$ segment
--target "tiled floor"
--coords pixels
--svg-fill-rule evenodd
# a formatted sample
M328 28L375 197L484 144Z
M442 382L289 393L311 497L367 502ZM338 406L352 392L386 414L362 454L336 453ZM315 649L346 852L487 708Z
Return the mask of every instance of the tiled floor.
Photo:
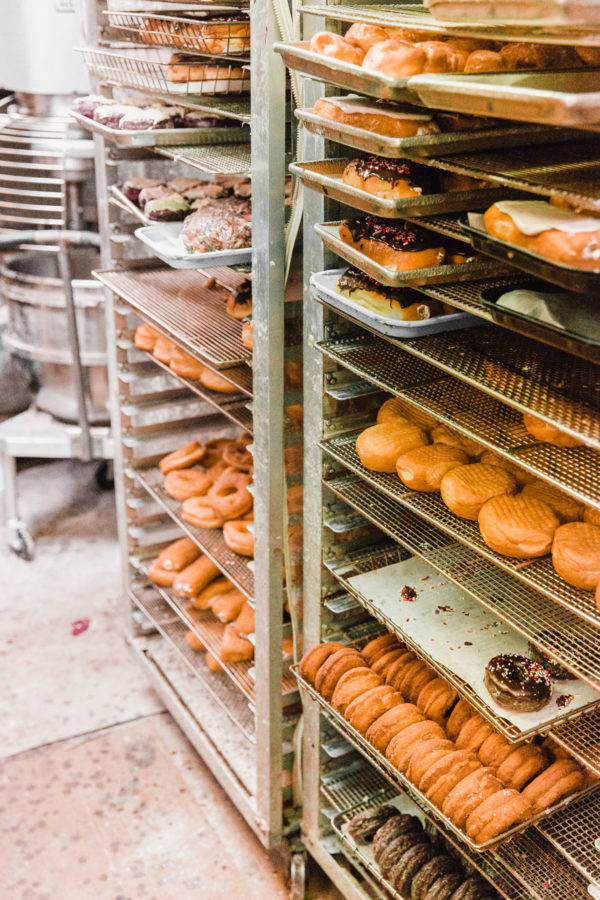
M285 900L288 896L282 876L149 688L123 640L119 608L119 568L111 494L96 491L93 466L62 462L27 470L19 476L22 514L34 528L37 542L36 560L28 564L8 553L3 538L0 544L1 595L0 600L0 835L0 898L8 900L226 900ZM310 892L321 900L335 896L322 886Z

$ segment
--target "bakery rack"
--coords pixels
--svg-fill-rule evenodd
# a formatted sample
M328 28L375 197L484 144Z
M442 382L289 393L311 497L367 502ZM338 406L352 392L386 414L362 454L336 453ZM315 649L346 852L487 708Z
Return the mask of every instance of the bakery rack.
M324 243L313 226L341 219L353 205L349 192L336 191L343 208L323 192L304 191L304 439L304 649L324 640L352 641L353 623L378 621L404 640L514 743L531 738L494 713L423 645L417 645L375 601L352 585L352 577L416 556L492 614L502 630L503 622L600 691L598 644L600 617L590 594L574 590L557 578L547 561L517 565L488 551L468 523L450 515L435 496L411 493L394 477L370 473L360 464L354 446L358 431L371 424L384 395L393 394L590 506L599 507L597 487L600 424L593 350L554 341L551 333L514 333L498 326L479 296L486 288L523 283L524 276L511 266L505 276L443 285L424 279L419 291L484 319L478 327L401 341L383 337L336 311L310 282L312 275L339 266L332 240ZM309 687L303 689L303 839L308 849L347 899L394 896L371 861L345 838L343 826L354 810L390 799L389 786L400 787L398 775ZM545 26L534 29L494 22L481 26L436 21L419 5L343 2L301 4L303 40L277 46L289 66L302 74L301 109L295 113L303 126L303 170L338 174L338 158L360 150L401 158L402 146L383 149L377 137L335 122L322 122L312 111L316 99L339 94L339 87L376 97L385 96L390 86L310 55L307 41L322 28L344 33L344 23L363 21L463 35L599 45L600 36L592 29ZM477 864L503 897L542 900L585 900L599 885L591 823L600 808L597 794L565 802L564 808L491 850L476 854ZM561 149L560 143L526 147L506 122L507 142L453 151L450 147L405 154L441 170L469 176L502 188L551 197L591 211L596 208L597 147L580 133ZM566 708L548 730L556 742L598 774L600 770L600 712L597 705L579 715ZM578 437L585 436L587 447L565 450L537 443L523 427L523 412L529 412ZM469 243L457 213L445 212L409 219L448 237ZM591 125L600 120L600 97L590 99L590 86L585 97ZM334 759L323 750L332 743L332 724L346 753ZM416 103L415 79L397 88ZM474 854L457 835L452 835L462 855ZM453 76L436 76L448 94ZM541 118L515 115L530 127Z
M107 13L105 0L84 0L86 46L83 50L95 93L153 97L245 124L225 143L202 142L201 129L170 133L168 147L152 140L152 133L114 143L108 129L93 129L102 247L102 267L95 274L106 288L115 445L115 474L124 602L129 615L127 639L166 706L263 844L278 848L297 827L298 811L292 784L292 739L300 711L297 685L288 670L292 659L282 651L282 640L291 636L296 592L294 555L283 579L286 517L281 499L285 494L284 452L299 452L300 431L284 427L284 404L300 403L299 387L284 390L284 363L293 358L301 304L293 298L284 304L284 183L285 123L279 113L286 103L282 61L268 51L278 32L271 4L257 4L249 14L253 34L261 35L239 61L221 55L215 83L192 84L201 94L167 78L171 51L201 52L199 47L178 45L175 29L162 32L160 47L132 46L137 31L151 15ZM252 255L254 353L241 344L241 323L226 315L227 290L245 278L245 273L226 268L188 271L172 269L148 257L133 232L141 220L120 189L128 177L141 176L166 181L180 174L210 180L214 174L251 175L253 186L254 237ZM198 529L183 520L180 505L166 494L157 464L161 457L187 441L236 436L244 432L252 434L255 560L236 554L225 544L221 530ZM224 628L210 612L195 611L168 589L152 584L147 577L149 565L164 546L187 534L255 608L254 661L223 663L221 672L210 671L203 653L192 651L185 636L192 631L216 657ZM134 345L135 329L143 321L234 387L232 393L219 393L174 372ZM161 13L158 22L181 24L176 10L173 17ZM201 55L186 58L200 65L213 62Z
M235 34L236 26L249 23L249 19L241 13L229 22L222 17L214 19L209 16L198 20L172 15L106 11L109 26L119 39L137 44L144 43L148 45L175 48L180 52L223 58L236 61L249 62L250 38L249 33L242 38ZM203 33L202 26L212 26L219 29L217 40L219 45L216 49L213 42ZM144 35L140 42L140 34Z

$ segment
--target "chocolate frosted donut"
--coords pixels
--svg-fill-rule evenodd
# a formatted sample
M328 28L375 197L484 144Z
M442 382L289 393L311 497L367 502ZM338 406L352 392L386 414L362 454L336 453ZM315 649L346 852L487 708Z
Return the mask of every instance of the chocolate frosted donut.
M417 835L423 831L421 821L415 816L399 813L386 821L378 830L375 835L373 842L373 850L377 863L386 849L393 841L402 836L408 834L413 836Z
M343 175L343 181L371 193L379 194L386 190L387 185L391 191L398 186L405 187L405 191L399 196L406 196L433 193L439 190L439 176L435 170L406 159L394 159L370 154L364 157L352 159L347 165ZM365 184L369 179L375 179L375 185ZM381 186L376 182L383 182Z
M439 247L439 236L434 233L421 228L408 222L397 224L375 216L369 215L345 220L344 224L350 232L354 241L364 238L378 241L387 245L393 249L405 252L417 252L427 249Z
M540 710L549 702L552 691L552 685L549 673L539 664L527 657L510 654L493 657L485 669L485 684L492 698L502 707L519 712L530 712Z
M528 650L529 654L534 661L540 663L548 672L552 679L560 681L573 679L574 675L568 670L530 642L528 642Z
M394 866L388 873L389 880L393 888L398 891L401 895L405 896L410 894L411 884L414 877L423 866L435 856L436 852L431 843L423 843L412 847L404 853Z
M421 868L414 877L411 885L410 896L410 900L425 900L428 892L434 882L443 876L457 872L458 868L457 863L448 855L445 854L434 857Z
M494 895L490 886L478 877L473 876L464 881L451 896L450 900L493 900Z
M424 846L431 850L429 837L422 831L418 833L410 833L404 834L396 838L388 844L377 860L383 875L387 877L393 869L409 850L413 849L417 846Z
M384 805L379 807L372 807L354 816L348 824L347 830L351 837L358 843L369 842L373 839L377 831L389 820L397 815L396 808L388 805Z
M456 873L451 873L443 876L433 883L426 895L424 900L451 900L453 894L461 884L463 876Z

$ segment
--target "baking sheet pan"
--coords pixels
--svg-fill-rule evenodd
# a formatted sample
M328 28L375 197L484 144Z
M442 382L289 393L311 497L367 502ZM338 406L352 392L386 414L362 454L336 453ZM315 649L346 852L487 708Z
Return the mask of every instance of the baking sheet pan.
M83 127L102 136L116 146L123 148L131 148L204 144L218 144L243 141L247 141L249 134L248 128L234 126L219 128L186 128L162 129L139 131L123 131L108 127L72 110L70 115Z
M424 4L435 18L439 18L442 22L481 23L492 26L496 23L541 26L548 25L592 27L600 25L600 0L424 0Z
M232 265L251 262L252 248L233 249L201 253L187 251L182 241L181 234L183 226L182 222L156 224L136 229L135 234L151 251L155 255L173 268L182 269L196 269Z

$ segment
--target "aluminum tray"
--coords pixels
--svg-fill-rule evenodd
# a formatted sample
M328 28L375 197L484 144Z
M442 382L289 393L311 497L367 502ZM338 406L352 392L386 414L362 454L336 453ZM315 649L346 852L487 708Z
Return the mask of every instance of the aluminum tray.
M335 291L335 285L345 269L336 269L317 273L311 276L310 283L321 302L339 311L344 315L367 326L374 331L393 337L402 338L415 338L445 331L453 331L479 324L477 317L462 312L416 321L404 321L379 315L357 304Z
M185 145L220 144L244 141L248 139L248 129L242 126L237 127L233 126L220 128L189 128L161 129L141 131L122 131L108 127L72 110L70 115L83 127L102 136L116 146L123 148L132 148Z
M394 199L381 198L364 190L344 183L341 177L349 161L349 158L335 158L319 161L291 164L288 169L301 179L306 186L318 191L328 197L370 214L388 218L396 218L417 217L461 211L478 207L487 208L488 204L507 199L507 190L503 188L484 188L480 190L461 191L429 194L413 197Z
M560 263L554 263L536 253L494 237L465 218L461 221L461 225L471 238L473 248L499 261L506 261L519 269L553 284L558 285L570 291L595 294L600 288L600 268L593 270L576 269Z
M442 21L480 23L492 25L499 22L504 25L515 24L578 26L600 26L600 0L424 0L424 4L434 16Z
M198 253L190 252L186 250L181 239L182 222L169 223L147 226L136 229L135 234L150 250L153 254L173 268L180 269L198 269L240 264L251 262L252 248L247 248Z
M273 45L273 49L281 55L287 67L301 72L316 80L323 81L350 90L380 98L405 101L415 99L408 86L409 78L395 79L366 71L360 66L319 54L310 50L310 42L280 42Z
M600 75L598 69L562 72L518 72L512 73L445 75L430 74L413 76L409 81L410 88L425 106L476 115L491 116L535 123L567 126L600 131Z
M330 140L368 152L392 158L407 157L416 158L509 147L525 146L570 140L574 134L568 129L548 130L545 126L527 125L489 129L471 132L431 134L406 138L394 138L325 118L308 109L295 109L295 116L308 131L325 137Z
M298 664L291 666L291 671L296 678L301 689L320 705L323 711L344 737L365 755L392 783L408 791L419 803L428 816L434 821L438 820L464 843L473 850L480 852L494 849L514 835L523 831L531 825L546 818L563 809L576 798L588 793L598 787L600 783L596 782L579 792L565 798L534 817L504 832L488 842L477 844L449 820L437 807L433 806L428 799L404 774L400 772L355 729L328 703L318 694L314 688L298 674Z
M478 280L500 274L505 275L512 270L505 265L475 260L471 262L404 271L396 271L375 262L366 255L343 242L339 236L338 228L342 221L314 225L315 230L329 249L382 284L394 287L404 286L409 287L430 284Z

